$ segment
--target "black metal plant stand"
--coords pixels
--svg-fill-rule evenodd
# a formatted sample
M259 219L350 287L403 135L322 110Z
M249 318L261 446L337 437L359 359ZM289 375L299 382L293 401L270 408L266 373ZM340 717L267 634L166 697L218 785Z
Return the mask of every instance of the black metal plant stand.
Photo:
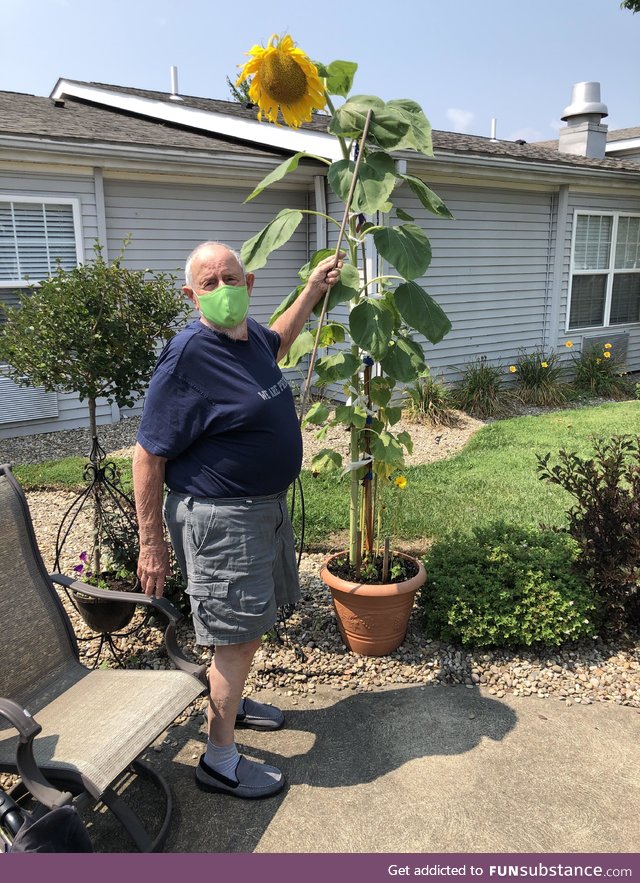
M133 564L137 558L137 539L138 529L134 502L123 490L119 471L115 462L106 459L106 453L100 444L97 436L93 436L89 460L83 470L83 479L87 484L71 503L62 518L56 537L54 570L61 571L61 558L63 550L78 517L87 503L93 506L93 532L92 545L87 557L91 561L105 539L110 548L127 554ZM98 642L97 650L87 659L96 667L104 647L108 646L114 658L119 664L124 656L114 643L114 639L128 637L140 631L147 622L148 615L137 625L128 631L121 631L122 626L116 631L102 630L88 622L76 600L69 591L65 589L69 601L90 627L97 632L96 637L76 638L82 642ZM133 590L139 586L137 576ZM136 609L131 604L132 616Z

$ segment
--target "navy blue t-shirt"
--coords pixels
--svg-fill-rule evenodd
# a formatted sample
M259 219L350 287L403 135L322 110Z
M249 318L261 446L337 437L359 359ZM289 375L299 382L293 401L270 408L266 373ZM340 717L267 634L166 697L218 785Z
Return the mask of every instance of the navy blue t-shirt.
M284 491L299 474L302 460L302 441L292 393L276 362L281 336L248 319L248 341L234 341L196 320L169 341L159 359L149 386L138 436L139 443L150 453L167 458L165 481L171 490L196 496L220 498L269 495Z

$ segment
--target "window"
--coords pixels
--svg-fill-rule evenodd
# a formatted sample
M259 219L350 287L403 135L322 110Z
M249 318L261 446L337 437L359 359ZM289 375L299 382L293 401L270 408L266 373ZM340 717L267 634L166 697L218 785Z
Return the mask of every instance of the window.
M58 264L64 269L74 269L82 258L79 201L70 199L47 199L4 195L0 194L0 303L10 306L18 305L20 294L55 272ZM47 393L39 388L16 386L0 364L0 425L28 420L55 417L58 413L57 393Z
M640 217L612 213L603 215L576 213L574 220L574 238L572 254L571 290L568 329L612 326L640 322Z
M73 269L81 258L78 238L78 225L79 207L76 200L46 201L27 198L3 198L0 194L0 301L8 305L17 303L19 293L16 289L27 288L55 272L59 263L65 269Z

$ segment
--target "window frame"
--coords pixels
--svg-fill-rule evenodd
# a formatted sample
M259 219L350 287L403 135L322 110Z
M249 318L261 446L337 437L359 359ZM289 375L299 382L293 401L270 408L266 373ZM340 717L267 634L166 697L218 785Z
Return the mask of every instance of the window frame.
M81 206L80 199L71 197L39 196L24 195L20 193L8 193L0 192L0 203L33 203L41 205L70 205L72 209L77 266L84 264L84 248L83 244ZM18 280L0 280L0 289L35 288L39 287L39 280L16 279Z
M579 209L575 209L573 215L567 304L565 324L565 334L574 333L588 333L598 329L618 329L640 325L640 318L635 322L610 324L610 319L614 281L616 273L626 274L633 273L640 274L640 267L615 270L615 256L619 223L620 218L640 218L640 213L623 211L598 211ZM574 268L576 237L579 216L588 217L612 217L612 222L608 269L604 270L590 269L583 270ZM602 275L606 277L604 311L602 324L570 327L571 306L574 276L586 276Z

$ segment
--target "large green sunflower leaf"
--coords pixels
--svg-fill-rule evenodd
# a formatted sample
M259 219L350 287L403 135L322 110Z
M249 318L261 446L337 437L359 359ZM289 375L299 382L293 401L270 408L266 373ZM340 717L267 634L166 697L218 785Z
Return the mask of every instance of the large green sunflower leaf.
M322 425L329 419L330 413L329 407L323 401L317 401L311 405L304 418L303 425L311 424L318 425Z
M365 299L352 309L349 316L349 322L350 330L353 341L376 360L382 358L387 350L393 330L393 317L384 304L369 299Z
M401 220L412 222L416 219L401 208L396 206L396 217Z
M362 406L338 405L335 409L334 415L335 421L348 427L353 426L358 429L362 429L366 426L367 412Z
M300 160L305 157L329 164L329 161L325 158L315 155L308 154L304 152L300 152L287 159L264 178L244 201L245 204L259 195L268 187L272 184L280 180L297 168Z
M353 83L354 76L358 67L357 63L341 60L335 60L327 66L316 63L319 76L326 80L326 89L329 94L347 97Z
M372 214L381 209L386 203L394 188L396 180L396 170L394 160L386 154L380 151L369 156L361 162L352 204L352 210L368 214ZM354 170L354 163L345 159L332 163L328 173L329 184L336 195L346 203L349 193Z
M353 376L359 368L360 363L357 357L349 352L340 352L331 356L323 357L316 362L315 368L320 383L324 385Z
M300 285L286 296L286 297L280 304L271 316L268 322L270 327L276 320L281 315L293 304L303 289L304 285Z
M342 468L342 455L335 451L325 448L318 452L313 458L311 464L311 470L314 475L325 471L330 472L338 470Z
M370 381L369 391L372 403L383 407L387 405L390 400L393 386L395 385L394 381L386 377L373 377Z
M420 105L409 99L398 99L387 102L386 108L395 111L398 115L407 125L407 131L401 141L394 145L395 149L414 149L428 156L433 155L431 126Z
M374 438L371 445L371 452L375 460L383 462L389 466L400 468L404 465L404 451L392 433L385 430Z
M385 227L377 229L373 234L374 242L379 253L394 266L405 279L410 280L423 276L431 261L431 248L428 238L422 230L414 224L407 223L398 227Z
M248 273L265 266L270 253L285 244L291 237L301 222L303 217L300 211L288 209L284 209L265 227L257 234L243 244L241 251L241 258Z
M346 335L346 329L341 323L328 323L323 326L320 332L319 346L323 347L327 347L335 344L344 342Z
M433 344L439 343L451 329L451 323L444 312L428 293L412 280L398 286L394 293L394 300L396 307L407 324L421 333Z
M395 380L406 382L414 380L425 367L424 356L421 346L407 336L399 335L389 348L384 358L380 361L383 371Z
M341 277L338 283L333 286L330 291L327 307L327 313L340 303L346 303L357 297L360 284L360 277L357 268L350 264L344 264L341 271ZM319 316L322 309L323 298L314 306L314 314Z
M453 219L453 216L440 197L433 191L420 179L414 176L403 174L398 175L402 180L406 181L410 188L420 201L424 207L437 216L446 219Z
M357 138L363 133L366 117L369 109L384 109L384 101L376 96L357 95L351 97L335 111L328 128L329 133L349 138Z
M278 363L281 368L294 368L304 356L312 352L314 345L314 335L309 331L304 331L296 338L286 355Z

